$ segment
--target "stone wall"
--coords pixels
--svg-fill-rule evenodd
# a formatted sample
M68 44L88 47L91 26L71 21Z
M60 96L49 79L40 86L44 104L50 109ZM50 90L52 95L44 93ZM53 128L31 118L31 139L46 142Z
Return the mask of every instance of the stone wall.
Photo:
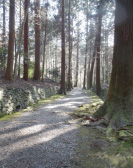
M20 111L18 110L23 109L32 104L37 102L38 100L47 98L57 93L59 88L56 86L44 88L40 88L33 86L34 87L29 87L25 89L19 88L5 88L7 89L0 88L0 113L7 114L9 114L13 112L14 111Z

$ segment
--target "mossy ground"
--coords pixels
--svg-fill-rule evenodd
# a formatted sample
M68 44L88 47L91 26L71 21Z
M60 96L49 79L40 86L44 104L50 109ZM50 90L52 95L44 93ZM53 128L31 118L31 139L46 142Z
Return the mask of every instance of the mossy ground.
M125 142L117 141L110 141L106 139L106 136L104 132L96 128L88 127L89 128L81 126L78 133L78 143L76 151L75 150L76 154L73 160L72 159L73 167L74 168L132 168L133 166L133 144Z
M15 118L20 116L23 112L31 111L35 111L36 110L42 105L46 103L50 103L55 100L58 99L65 97L63 95L59 95L57 94L50 97L51 98L43 99L39 100L36 104L32 104L25 109L21 111L17 112L13 112L12 114L7 115L0 113L0 121L9 120L11 120Z
M87 116L92 116L97 110L104 102L94 93L90 91L85 91L87 90L83 91L87 94L88 94L88 95L91 99L91 100L90 104L86 104L82 106L77 110L72 114L77 118L85 119L83 118Z
M83 126L80 123L80 127L78 133L78 137L77 146L75 152L76 153L74 159L72 159L73 167L74 168L132 168L133 166L133 143L128 141L129 142L119 140L115 137L109 140L106 136L106 129L102 127L98 126L99 127L89 127ZM90 104L82 106L78 110L74 112L74 116L80 120L83 121L85 116L92 115L100 106L103 103L100 98L93 93L89 91L89 93L87 90L87 94L92 98L92 102Z

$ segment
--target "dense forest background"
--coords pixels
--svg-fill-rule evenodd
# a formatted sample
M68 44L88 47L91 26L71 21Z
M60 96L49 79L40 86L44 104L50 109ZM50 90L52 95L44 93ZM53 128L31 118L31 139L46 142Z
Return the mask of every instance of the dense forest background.
M33 1L21 0L0 0L0 67L1 77L11 81L17 79L22 78L27 81L30 79L39 80L43 81L44 79L49 78L57 82L61 82L64 75L65 89L70 90L73 86L78 86L89 89L93 88L99 95L101 88L108 88L112 66L114 35L114 17L115 5L114 1L92 0L67 0L63 1L59 0L48 0L44 1L40 0Z

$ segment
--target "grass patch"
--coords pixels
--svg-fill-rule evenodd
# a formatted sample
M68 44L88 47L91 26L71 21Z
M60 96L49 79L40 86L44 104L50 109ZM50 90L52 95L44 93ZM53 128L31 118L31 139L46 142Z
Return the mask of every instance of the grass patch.
M9 120L11 120L21 115L22 112L13 112L12 114L6 115L7 114L0 115L0 121Z
M9 120L11 120L15 118L20 116L23 112L31 111L35 111L36 110L42 105L46 103L52 103L52 101L65 97L64 95L60 95L56 94L57 95L54 95L46 99L42 99L37 102L36 104L32 104L25 109L19 112L13 112L13 113L8 115L0 113L0 121Z

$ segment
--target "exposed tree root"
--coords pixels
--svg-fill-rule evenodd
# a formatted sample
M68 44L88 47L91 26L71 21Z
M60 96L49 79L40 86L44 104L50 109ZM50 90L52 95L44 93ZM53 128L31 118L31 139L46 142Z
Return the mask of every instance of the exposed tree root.
M90 123L90 126L98 126L102 125L107 126L107 132L106 130L107 136L111 136L116 132L119 130L123 130L122 129L127 127L128 126L133 126L133 114L132 110L133 108L133 104L130 102L112 102L105 102L104 105L99 108L96 113L94 113L93 117L96 119L98 119L98 121L94 123ZM128 140L128 137L124 137L125 139L127 138ZM132 139L131 136L130 139ZM128 133L127 135L129 135ZM129 128L128 129L129 131Z
M123 104L122 104L123 102L120 103L116 102L115 103L109 102L105 102L104 105L99 108L96 113L94 113L93 117L98 119L99 120L103 120L103 118L106 122L107 120L108 126L109 126L114 129L121 128L128 125L133 125L133 114L132 110L133 108L133 104L129 104L130 103L126 104L127 103ZM132 107L130 106L132 105Z

